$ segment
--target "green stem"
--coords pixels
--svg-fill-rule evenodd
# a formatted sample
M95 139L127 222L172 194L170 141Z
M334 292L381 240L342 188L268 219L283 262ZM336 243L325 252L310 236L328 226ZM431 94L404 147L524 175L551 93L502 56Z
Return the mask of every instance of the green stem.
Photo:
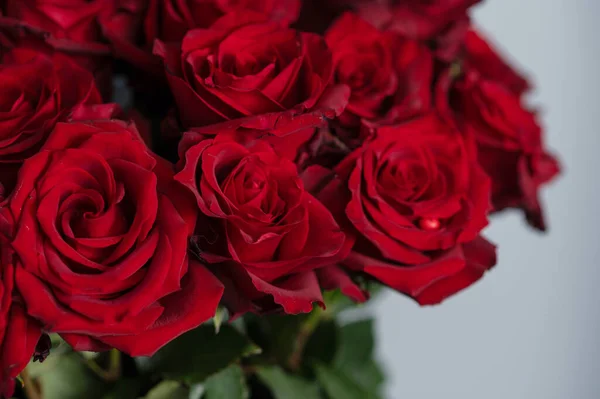
M39 387L33 379L29 376L29 372L26 367L20 374L20 379L21 379L26 396L29 399L42 399L42 394Z
M294 349L288 360L288 366L291 370L296 371L300 368L305 347L310 337L317 327L324 312L320 307L316 307L309 315L307 319L303 324L297 336Z
M109 353L109 362L108 369L106 370L99 366L97 362L93 359L85 359L85 361L90 370L100 377L103 381L111 382L115 381L119 379L121 374L121 356L120 352L116 349L112 349Z

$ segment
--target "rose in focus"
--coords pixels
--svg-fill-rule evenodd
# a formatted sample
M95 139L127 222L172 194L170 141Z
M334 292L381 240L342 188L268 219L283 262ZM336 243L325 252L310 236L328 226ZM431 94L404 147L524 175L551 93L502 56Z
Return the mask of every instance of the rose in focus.
M148 150L133 125L115 121L58 124L40 151L23 163L15 192L8 205L16 223L12 245L18 257L15 273L16 285L29 316L38 320L46 331L59 333L75 350L102 350L113 347L134 356L150 355L169 341L213 316L224 288L207 269L196 261L188 258L187 245L194 228L196 214L192 200L173 180L172 166Z
M489 209L490 181L476 161L475 155L459 133L436 116L428 116L409 123L379 129L375 137L347 156L334 170L335 175L316 166L311 169L312 178L326 182L318 197L329 207L345 229L356 239L351 254L341 263L351 270L362 271L384 283L414 298L421 304L437 303L480 278L495 262L495 248L478 235L486 225Z
M323 303L314 269L340 260L348 252L346 237L327 209L306 190L293 162L279 155L267 141L262 140L245 130L224 130L211 140L197 133L189 132L182 138L180 150L183 165L176 177L195 197L200 213L195 234L195 250L203 260L216 265L212 268L226 284L226 298L238 310L264 311L281 307L287 313L309 312L313 302Z

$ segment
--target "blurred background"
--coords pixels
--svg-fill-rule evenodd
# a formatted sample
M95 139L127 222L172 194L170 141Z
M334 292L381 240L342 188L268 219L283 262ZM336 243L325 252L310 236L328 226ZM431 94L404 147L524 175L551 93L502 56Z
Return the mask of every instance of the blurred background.
M478 26L533 79L537 88L530 101L543 107L548 146L561 156L563 175L543 192L550 231L545 234L536 233L525 225L519 214L510 212L494 217L485 234L499 246L499 265L477 284L438 307L420 308L410 300L392 292L386 291L373 306L377 319L379 356L386 366L389 380L387 394L388 399L455 399L600 399L600 256L600 0L487 0L475 9L474 18Z

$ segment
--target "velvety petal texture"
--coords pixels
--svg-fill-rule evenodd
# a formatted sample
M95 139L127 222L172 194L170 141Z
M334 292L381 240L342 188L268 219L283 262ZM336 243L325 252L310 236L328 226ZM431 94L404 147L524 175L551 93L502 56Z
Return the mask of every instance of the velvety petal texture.
M82 106L101 103L102 99L95 85L93 76L62 55L47 56L29 48L16 48L3 55L0 67L0 79L2 86L0 93L0 182L9 193L13 187L19 169L24 160L39 151L55 124L68 119L72 113Z
M360 288L351 278L346 270L342 267L338 265L332 265L322 268L321 268L316 271L320 285L323 290L334 290L339 289L341 293L350 298L357 303L361 303L367 301L369 297L369 293L365 290Z
M294 164L290 159L280 156L267 141L246 137L240 140L239 131L225 129L210 140L193 132L186 133L180 147L181 171L174 177L194 195L201 214L197 224L194 242L196 253L207 262L215 264L214 268L219 276L225 276L244 287L234 289L236 296L244 293L257 308L256 300L267 295L287 313L309 312L313 302L321 301L317 278L311 271L316 268L340 260L344 255L345 236L331 214L319 201L306 191ZM232 302L241 303L238 297Z
M197 127L239 118L294 109L301 111L322 107L340 113L347 101L346 93L330 86L333 69L331 52L321 37L311 33L299 32L270 20L265 15L249 12L228 13L206 29L195 29L187 32L181 44L177 44L156 40L153 52L163 59L167 78L176 103L182 125L186 128Z
M284 112L259 115L230 121L203 127L190 129L180 140L180 149L184 149L205 138L212 138L224 132L233 140L242 145L250 145L259 141L269 144L279 156L294 161L299 157L302 150L314 136L317 129L327 126L328 117L334 116L320 110L301 112L294 110L284 111Z
M463 248L478 239L479 233L487 224L487 215L490 209L490 181L476 161L476 156L458 131L435 115L430 115L405 124L378 129L375 136L345 158L327 178L322 174L322 190L318 196L348 231L353 231L356 238L351 254L341 263L353 270L365 272L396 289L424 303L438 302L459 289L446 289L446 284L440 285L436 292L447 291L447 295L427 295L437 301L419 299L423 292L434 283L447 279L453 288L461 285L454 282L471 265L470 255ZM482 247L489 259L493 259L494 248L490 245ZM491 261L486 263L486 269L494 265ZM316 173L311 173L313 179L319 178Z
M39 153L24 162L13 196L9 200L9 206L15 221L15 234L12 244L19 258L15 274L16 284L29 315L39 320L46 331L60 333L76 350L98 350L114 347L134 356L150 355L172 339L213 316L223 290L222 285L203 265L188 259L187 245L195 226L196 214L193 200L173 179L172 166L152 153L146 146L134 126L119 121L99 121L84 123L58 123Z
M23 306L14 289L15 265L15 257L9 243L13 228L12 219L10 213L6 207L0 205L0 398L10 398L14 392L15 379L27 364L31 358L41 333L40 325L26 314Z

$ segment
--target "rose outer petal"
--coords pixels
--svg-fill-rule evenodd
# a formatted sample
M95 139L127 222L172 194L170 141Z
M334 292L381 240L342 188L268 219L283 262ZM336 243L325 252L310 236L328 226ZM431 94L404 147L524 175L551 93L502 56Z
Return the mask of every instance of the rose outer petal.
M195 261L191 261L187 274L182 281L182 286L180 290L164 298L160 302L164 309L160 318L145 331L135 335L107 336L100 338L103 342L133 356L152 356L157 350L180 335L194 328L214 316L218 305L223 293L224 288L217 278L202 265Z
M0 348L0 397L3 393L6 397L11 397L14 387L14 378L23 370L30 360L33 354L38 341L41 335L41 329L39 324L28 316L23 308L20 304L13 304L8 319L7 327L4 338Z
M314 271L309 271L290 276L281 283L269 283L250 273L248 273L256 289L272 296L275 303L281 305L285 313L290 314L309 313L313 308L313 303L317 303L321 308L325 307L318 281Z
M325 290L332 290L339 289L345 295L358 303L363 303L369 299L369 294L367 291L363 290L356 284L352 280L343 269L343 268L337 265L332 265L321 268L316 271L321 288Z

